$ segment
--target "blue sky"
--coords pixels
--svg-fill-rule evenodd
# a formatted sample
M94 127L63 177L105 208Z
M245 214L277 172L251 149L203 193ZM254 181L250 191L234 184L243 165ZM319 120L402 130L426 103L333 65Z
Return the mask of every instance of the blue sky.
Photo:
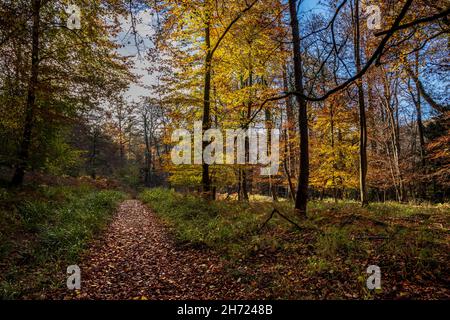
M303 0L300 7L300 10L309 10L315 8L313 7L317 7L319 0Z

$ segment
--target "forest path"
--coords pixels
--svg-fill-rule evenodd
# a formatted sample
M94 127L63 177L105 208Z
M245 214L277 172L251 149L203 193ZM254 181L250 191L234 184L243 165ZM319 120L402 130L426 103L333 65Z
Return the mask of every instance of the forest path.
M244 288L242 284L225 275L222 260L206 251L177 247L166 227L161 223L154 213L138 200L126 200L119 207L113 221L101 239L93 243L90 249L79 265L81 270L81 291L65 298L90 299L230 299L242 298Z

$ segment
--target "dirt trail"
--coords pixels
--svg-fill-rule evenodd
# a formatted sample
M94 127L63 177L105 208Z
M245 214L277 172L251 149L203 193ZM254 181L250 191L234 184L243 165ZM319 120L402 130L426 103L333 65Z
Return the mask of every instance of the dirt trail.
M223 264L218 257L210 255L207 251L201 251L189 248L180 248L176 246L167 229L149 209L137 200L127 200L121 204L115 217L104 236L92 245L88 254L79 265L81 269L81 292L73 295L67 295L67 290L64 298L93 299L235 299L245 296L243 285L227 276L223 269Z

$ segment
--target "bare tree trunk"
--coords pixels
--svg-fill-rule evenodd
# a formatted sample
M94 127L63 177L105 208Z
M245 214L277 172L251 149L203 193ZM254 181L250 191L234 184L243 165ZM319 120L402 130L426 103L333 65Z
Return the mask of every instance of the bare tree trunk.
M146 148L145 151L145 173L144 182L146 186L151 186L152 180L152 159L151 146L151 142L149 138L148 122L148 118L147 114L143 114L144 128L144 139Z
M268 136L267 149L266 147L267 152L267 156L270 156L270 152L273 152L273 150L270 150L271 142L272 142L271 131L273 129L273 125L272 116L270 110L265 110L265 115L266 129L267 127L269 133ZM278 197L276 187L272 180L272 176L270 174L269 177L269 182L271 194L274 201L276 202L278 201Z
M330 135L331 149L334 156L335 141L334 136L334 114L333 103L330 103L330 113L329 111L330 119ZM332 174L333 190L333 194L334 200L336 203L338 202L337 197L336 173L337 167L337 163L336 159L334 159L332 168L333 168Z
M421 101L421 91L419 86L418 81L415 81L416 90L416 94L417 98L414 98L414 93L411 92L411 95L416 108L417 117L416 118L416 122L418 131L419 139L419 148L422 174L426 173L426 155L424 135L424 128L422 120ZM419 53L417 50L415 57L415 69L414 75L418 80L419 70ZM419 190L421 199L426 197L426 189L423 183L419 182ZM410 70L411 75L413 70Z
M284 146L284 157L283 161L284 167L288 182L289 189L289 193L292 198L292 199L295 203L295 189L293 185L291 174L291 167L288 163L288 147L287 142L288 140L287 127L284 131L285 140L286 142Z
M292 180L295 176L295 172L294 168L295 162L295 156L293 151L294 147L291 139L295 134L294 130L295 126L292 101L291 102L291 97L287 97L285 101L286 101L286 113L287 119L286 128L284 131L285 141L285 145L284 166L286 175L288 180L289 190L291 196L294 202L296 201L295 187ZM283 71L283 83L285 91L287 92L290 90L289 85L287 71L285 68Z
M95 126L93 130L93 136L92 134L93 140L92 149L92 153L90 161L91 163L91 177L94 181L96 178L96 166L97 148L97 144L98 130Z
M286 105L287 127L287 135L288 141L287 141L289 161L290 173L293 178L295 174L293 168L295 161L295 156L293 151L294 147L293 143L291 139L295 134L295 123L292 100L290 96L286 98ZM287 93L290 90L288 82L287 73L286 71L283 71L283 78L284 88Z
M356 83L358 91L359 119L360 132L359 147L360 181L360 200L362 206L366 206L368 203L366 186L367 164L367 130L365 106L364 90L361 78ZM361 62L360 39L359 12L359 0L355 0L355 19L354 42L354 49L356 69L358 74L361 70Z
M406 69L409 75L413 80L415 83L417 88L421 95L430 106L437 111L441 113L444 113L450 111L450 107L447 105L442 105L436 102L426 91L422 83L418 77L418 73L417 76L407 65Z
M246 168L242 168L241 171L241 178L242 192L243 200L245 201L249 201L249 197L247 179L247 172ZM247 146L247 141L246 144Z
M206 48L205 67L204 90L204 103L203 108L202 127L203 133L211 128L210 109L211 78L212 64L211 44L210 33L211 23L210 18L208 13L207 21L205 28L205 44ZM203 192L205 197L210 198L211 189L211 185L209 173L209 165L203 162L202 163L202 182ZM208 142L202 141L202 151L208 146Z
M34 112L36 100L36 94L38 82L39 69L39 65L40 19L41 0L33 0L33 14L32 31L31 74L28 87L28 92L25 113L24 131L22 141L18 151L18 163L13 177L11 183L14 186L23 185L25 170L28 164L29 154L34 118Z
M248 70L249 74L249 77L245 84L241 87L247 86L250 88L249 92L249 97L247 102L247 106L246 119L249 120L251 119L252 107L252 99L251 88L253 85L253 70L252 66L251 47L250 49ZM243 198L245 201L249 201L248 179L249 169L245 167L242 170L242 184ZM245 136L245 162L249 164L249 151L250 147L249 142L249 137Z
M296 93L296 98L299 105L300 149L300 169L299 180L295 204L295 209L299 212L299 216L306 217L307 204L308 198L309 168L309 152L307 106L306 100L300 95ZM289 0L290 20L292 33L293 45L294 66L295 88L296 92L303 93L304 91L303 83L302 58L300 48L300 41L299 24L297 14L296 0Z
M241 201L242 199L242 172L241 168L239 168L238 173L238 189L237 193L238 197L238 201Z

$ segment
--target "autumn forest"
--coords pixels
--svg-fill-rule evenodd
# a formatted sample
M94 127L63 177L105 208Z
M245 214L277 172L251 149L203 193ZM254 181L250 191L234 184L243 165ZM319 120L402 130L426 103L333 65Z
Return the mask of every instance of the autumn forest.
M160 300L449 299L450 157L449 55L450 7L449 1L401 0L0 0L0 296L4 299Z

